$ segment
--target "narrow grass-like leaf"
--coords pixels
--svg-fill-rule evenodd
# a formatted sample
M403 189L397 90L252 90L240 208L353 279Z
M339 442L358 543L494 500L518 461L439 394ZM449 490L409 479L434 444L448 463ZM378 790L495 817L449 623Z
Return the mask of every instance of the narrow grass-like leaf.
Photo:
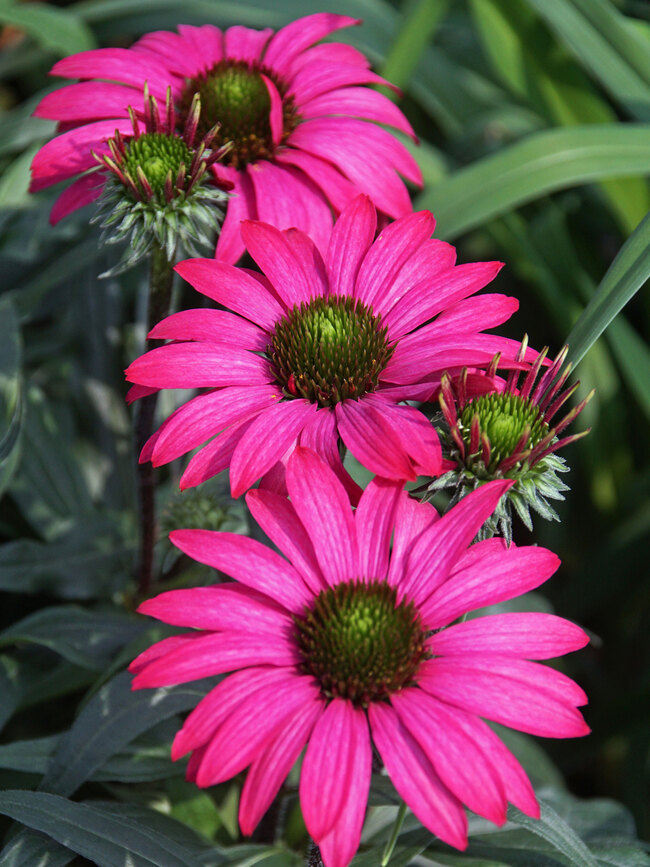
M580 361L618 313L633 296L645 283L650 275L650 214L648 214L625 243L602 279L595 294L572 329L567 339L570 348L569 356L574 365Z
M650 172L650 125L608 125L582 126L540 132L484 158L477 160L469 166L451 174L437 185L424 191L415 200L415 209L427 208L433 211L438 221L437 232L439 237L449 240L471 229L553 191L604 178L622 177Z
M63 56L69 54L95 48L96 43L92 32L79 17L68 10L37 2L27 5L9 0L0 0L0 22L19 28L34 38L38 44Z
M381 70L382 76L392 83L402 88L406 86L424 51L440 22L447 12L450 4L450 0L414 0L404 5L402 27L394 40Z
M585 69L590 72L619 104L627 109L632 116L640 120L650 120L650 79L645 77L645 69L641 70L638 61L643 43L622 15L616 13L612 4L608 2L607 6L611 7L609 15L604 3L590 0L586 4L580 0L526 0L554 31ZM590 6L589 14L585 13Z
M23 390L21 373L22 347L19 323L15 310L10 300L3 297L0 301L0 497L7 488L18 465L23 417Z

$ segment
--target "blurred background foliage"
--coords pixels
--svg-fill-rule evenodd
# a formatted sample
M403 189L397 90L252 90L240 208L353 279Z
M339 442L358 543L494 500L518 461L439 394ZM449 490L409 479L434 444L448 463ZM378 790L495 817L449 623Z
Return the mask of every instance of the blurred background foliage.
M144 270L98 281L118 253L100 247L90 207L50 228L47 218L55 193L28 195L29 166L34 153L53 133L55 124L30 117L41 96L62 84L46 76L56 58L96 46L127 46L142 33L183 23L276 27L323 8L363 18L363 26L336 35L362 49L381 73L404 89L401 104L421 139L415 152L425 176L424 190L413 191L415 208L431 208L438 219L437 237L457 243L460 261L497 258L508 263L495 287L522 300L509 334L557 351L569 336L584 394L595 385L598 392L577 423L593 432L568 451L571 491L560 508L562 523L537 522L533 538L518 526L516 540L546 545L561 555L563 568L529 607L553 609L589 629L592 646L561 664L589 693L591 737L573 742L541 744L510 734L509 741L538 785L546 786L544 821L532 829L519 814L499 833L476 820L469 852L461 857L406 820L391 865L642 865L650 862L633 836L632 815L642 838L650 833L647 783L650 758L650 579L647 556L650 525L650 352L644 339L650 320L650 300L642 288L650 268L650 57L650 4L645 0L264 0L91 0L51 4L0 0L0 589L3 593L0 653L0 809L7 834L0 865L121 865L300 864L305 837L292 787L287 789L281 839L271 842L263 826L254 843L240 841L236 825L238 781L203 793L183 781L183 766L168 762L170 736L209 684L131 694L123 665L165 631L135 616L134 562L137 531L131 427L122 370L143 348L147 282ZM229 501L225 481L180 497L175 491L181 467L160 473L161 527L202 526L249 532L243 505ZM378 783L365 848L354 864L377 867L396 811L392 792ZM177 562L161 530L158 552L165 587L211 582L210 570ZM176 286L177 306L197 306L189 287ZM163 395L161 415L173 407Z

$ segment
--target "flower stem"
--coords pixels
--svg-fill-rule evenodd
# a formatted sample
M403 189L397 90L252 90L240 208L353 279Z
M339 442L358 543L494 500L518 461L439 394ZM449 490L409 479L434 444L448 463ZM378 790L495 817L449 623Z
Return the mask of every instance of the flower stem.
M381 863L381 867L386 867L391 859L406 813L406 805L402 802L399 808L392 830L391 836L385 848Z
M153 571L153 554L155 538L155 477L153 465L149 461L138 464L137 470L140 519L140 543L138 569L138 590L141 595L146 595L151 588ZM150 277L147 322L147 334L169 311L173 278L173 268L175 257L169 260L164 250L160 248L154 248L150 261ZM157 397L157 393L141 398L135 420L135 447L137 457L152 433ZM151 341L146 339L146 351L152 348Z

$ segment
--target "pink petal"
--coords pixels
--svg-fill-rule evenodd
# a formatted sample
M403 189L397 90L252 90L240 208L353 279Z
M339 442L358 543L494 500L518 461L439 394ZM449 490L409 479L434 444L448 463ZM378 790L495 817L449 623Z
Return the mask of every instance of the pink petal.
M52 68L50 75L67 78L100 79L126 84L141 89L145 80L153 97L165 99L166 87L171 83L169 73L164 64L151 55L145 56L124 48L101 48L78 53L59 60Z
M183 78L193 78L199 73L208 69L212 65L207 58L196 52L193 40L167 31L157 31L144 34L129 50L150 57L159 61L163 60L165 65L170 72ZM218 46L221 42L220 31L213 26L212 30L216 32L214 40Z
M479 262L441 269L439 273L435 273L412 282L412 291L403 295L384 318L390 333L400 337L432 318L449 306L477 292L492 281L504 265L499 262ZM452 261L447 261L445 265L453 265Z
M406 188L395 172L400 172L415 183L421 183L421 175L415 162L403 146L387 132L369 122L348 118L330 117L304 121L291 134L287 144L335 164L356 185L359 191L368 194L379 209L392 217L397 218L411 212L411 202Z
M317 839L324 862L330 867L347 867L358 849L365 815L371 775L372 757L368 726L364 712L360 709L355 709L355 753L349 757L350 784L344 794L346 798L336 822L331 831L324 837ZM303 766L301 782L305 774ZM300 798L304 809L304 799Z
M288 93L296 99L297 104L301 106L305 103L333 90L350 85L377 84L392 87L389 82L366 67L355 64L343 63L339 60L328 60L319 59L303 65L292 78ZM339 109L338 114L349 114Z
M144 105L142 87L138 89L117 84L93 81L66 86L46 95L35 109L34 116L60 121L92 121L110 117L128 117L127 107L131 106L136 113L141 113Z
M125 399L127 404L130 404L149 395L157 393L159 389L152 387L147 387L138 385L134 385L129 388Z
M191 459L180 480L179 485L181 491L200 484L221 472L229 466L234 452L244 432L249 426L252 418L248 417L232 425L205 446Z
M215 255L220 262L234 264L246 250L240 233L240 225L242 220L258 218L257 203L252 182L246 171L240 171L231 167L226 167L219 164L218 173L233 184L232 194L229 200L225 217L218 240Z
M486 752L473 739L470 728L463 717L419 689L410 688L401 691L391 697L391 702L402 722L423 750L443 782L455 796L475 812L498 825L505 824L507 802L504 788L497 771Z
M239 807L239 822L243 835L250 835L274 799L286 777L298 758L311 733L312 728L323 710L324 702L315 698L313 702L305 704L269 742L266 747L253 762L249 771L241 793Z
M256 480L270 469L285 453L296 440L302 429L317 409L316 405L305 400L279 401L256 417L242 436L233 455L230 471L231 488L233 497L238 497L248 489Z
M323 192L335 211L342 211L358 193L356 186L349 180L335 167L328 162L305 152L286 146L275 155L276 163L292 165L299 169L315 183Z
M425 662L419 670L417 679L421 687L444 702L527 733L548 737L573 737L585 735L590 731L575 705L585 703L587 698L577 685L564 675L538 663L502 657L492 654L467 654L460 657L442 657Z
M385 393L383 388L379 394L366 396L366 400L374 405L391 425L396 439L409 458L414 472L418 475L439 476L442 470L442 453L438 434L428 418L414 406L396 405L384 399Z
M454 567L445 582L421 604L421 612L430 628L438 628L451 622L459 616L475 609L507 600L523 594L541 585L556 571L561 562L553 552L537 546L513 547L508 548L503 540L495 538L474 544Z
M133 680L133 689L169 686L223 673L253 665L269 664L279 666L287 666L299 662L298 654L292 639L266 633L260 635L231 633L210 633L196 637L192 636L187 647L180 646L147 665Z
M509 319L519 309L519 303L516 298L494 293L481 296L465 299L456 303L442 312L435 321L435 325L439 326L441 333L447 333L453 331L475 331L478 325L481 330L496 327Z
M192 58L197 66L197 71L207 72L223 59L224 55L223 48L223 36L218 27L207 24L202 26L179 25L178 30L186 44L183 48Z
M479 529L495 510L501 497L512 485L512 481L496 480L485 484L466 496L437 522L420 535L411 547L404 581L400 585L400 590L420 605L438 587L443 584L456 562L475 537Z
M303 268L313 285L311 297L327 297L329 289L324 261L318 249L310 237L299 229L291 228L283 231L284 237L298 259L302 262Z
M270 104L269 122L270 123L272 143L276 148L281 142L284 130L283 107L283 102L279 92L273 81L263 74L260 74L269 94Z
M254 324L238 316L226 311L207 308L181 310L169 316L157 324L147 336L151 339L163 339L218 342L254 351L264 351L268 344L268 335Z
M261 160L248 166L248 173L253 183L256 197L258 218L280 229L297 228L310 236L318 248L323 252L327 249L332 226L332 220L330 208L323 193L311 179L301 171L289 165L276 165L267 161Z
M443 841L461 850L467 848L467 819L461 804L440 780L432 765L418 744L401 722L393 708L386 704L374 703L369 706L368 712L373 741L380 753L393 784L410 809L423 824Z
M403 580L404 568L413 542L422 532L441 518L430 503L423 503L409 496L405 490L401 492L396 509L393 545L387 581L392 585L400 584Z
M359 573L356 530L350 504L342 484L327 464L310 450L297 446L287 465L286 481L293 505L312 542L323 575L331 586L357 577Z
M336 418L334 410L328 407L319 409L302 431L299 438L299 444L309 449L317 454L328 464L344 487L352 505L356 505L362 493L361 489L344 468L338 447L339 439L336 427Z
M286 725L307 706L312 706L321 701L320 692L311 679L295 674L291 682L281 686L272 684L245 699L231 711L213 737L205 753L197 775L197 786L208 787L228 779L241 771L259 756Z
M270 27L262 30L255 30L247 27L236 25L227 29L225 33L225 54L228 59L241 60L251 62L259 60L266 46L274 31Z
M356 117L393 126L416 140L415 134L410 124L400 109L383 94L365 87L345 87L324 93L302 104L300 111L302 118L309 119L329 115L342 115Z
M248 351L221 344L191 343L168 344L154 349L134 361L125 371L127 380L159 388L188 388L254 384L261 385L268 383L270 379L269 366L266 360Z
M383 412L367 399L347 400L336 405L336 417L339 433L343 441L360 463L375 474L399 480L414 480L417 475L390 421Z
M363 53L349 44L328 42L310 47L296 58L292 66L292 76L306 65L316 61L337 62L355 65L364 68L370 68L370 63Z
M157 433L156 438L151 454L151 460L155 466L163 465L190 451L233 423L253 415L274 404L277 400L274 387L270 385L225 388L205 394L201 394L179 408L169 417Z
M405 263L386 292L382 305L382 315L386 322L391 322L388 313L399 300L411 293L415 293L419 296L426 291L431 282L438 281L439 275L450 272L456 262L456 249L451 245L433 238L426 240L419 246Z
M288 72L295 57L311 45L322 38L339 29L360 23L356 18L328 13L317 13L296 20L279 30L270 41L263 59L264 65L272 69L276 74L283 76Z
M232 533L203 530L175 530L169 535L172 543L191 558L223 572L245 585L265 594L293 613L300 614L313 597L292 565L262 544L250 538Z
M200 445L226 428L245 419L250 419L259 412L275 403L279 397L272 385L223 388L199 395L177 409L163 424L155 435L155 441L151 450L151 459L155 466L165 464Z
M357 196L351 204L347 206L336 222L332 232L326 258L327 270L331 296L353 296L358 272L366 254L373 242L377 223L376 211L370 199L366 196Z
M553 615L536 613L506 613L482 617L454 625L435 634L431 640L431 647L435 655L452 655L472 652L479 648L487 652L533 659L549 659L580 649L589 643L589 637L581 628L567 620Z
M255 520L270 539L290 561L302 577L305 583L315 595L327 586L320 570L311 540L299 519L291 502L285 497L267 490L250 490L246 496L246 502Z
M194 634L174 636L162 640L156 643L141 653L129 664L128 669L131 673L138 673L144 670L148 665L175 650L183 648L188 649L193 641L202 636L199 632Z
M175 270L198 291L245 317L255 324L270 331L285 312L275 298L265 289L261 283L248 275L244 271L224 262L210 259L189 259L177 264Z
M55 225L62 219L72 212L96 200L102 193L106 179L105 172L94 172L91 174L85 175L79 178L63 191L56 201L50 214L50 224Z
M403 490L403 483L377 477L369 483L362 496L355 513L355 520L359 549L359 576L368 579L385 579L388 571L390 546L397 506Z
M263 222L245 221L242 225L242 237L250 254L271 282L276 292L289 308L310 300L313 296L314 282L305 268L301 257L297 256L287 238L277 227ZM276 171L269 163L270 171Z
M350 701L336 697L328 705L316 724L303 761L300 780L300 799L305 823L310 834L317 841L329 833L337 822L353 788L365 805L367 799L371 760L367 721L362 709L356 709ZM366 778L359 779L360 768L366 771Z
M63 133L43 145L33 159L31 168L32 176L30 191L36 192L74 175L92 168L96 168L98 164L92 154L93 150L99 154L107 151L105 141L114 136L116 130L126 135L133 132L130 120L116 119L90 123Z
M241 670L225 678L202 699L186 719L181 729L176 735L172 746L171 757L174 762L190 751L204 746L223 722L242 702L261 690L264 692L270 688L292 687L297 677L293 668L277 668L264 666Z
M257 593L249 588L233 584L225 584L213 586L168 591L142 603L137 612L156 618L168 624L216 631L257 632L272 634L289 634L292 629L292 620L286 611L275 604L267 597Z
M525 813L535 818L540 818L540 809L531 784L522 766L497 735L484 721L475 716L448 705L444 705L447 713L457 718L462 718L465 729L490 760L499 776L508 800Z

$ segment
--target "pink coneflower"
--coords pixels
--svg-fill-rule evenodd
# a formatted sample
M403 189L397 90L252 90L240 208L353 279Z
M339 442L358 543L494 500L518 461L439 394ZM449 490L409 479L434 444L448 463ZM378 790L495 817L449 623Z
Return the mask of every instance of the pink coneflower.
M569 349L566 345L540 377L549 348L544 348L520 383L520 371L512 370L505 381L495 378L500 359L498 354L485 372L475 372L470 377L466 368L454 379L447 375L443 377L439 399L445 425L442 431L443 454L448 472L432 483L430 489L455 488L455 497L460 497L484 483L496 479L511 479L514 484L483 531L489 534L498 530L509 540L511 536L511 512L513 508L528 528L532 530L531 508L546 519L560 519L548 500L564 500L563 494L568 488L556 474L569 471L565 459L556 453L567 445L585 436L589 430L565 436L560 436L577 417L594 394L594 389L569 412L556 418L580 384L565 387L571 371L571 364L562 369ZM526 337L522 342L518 358L524 359L527 346Z
M177 530L170 538L184 553L233 577L237 583L167 592L142 604L139 610L168 623L200 630L160 642L134 660L134 688L166 686L235 670L200 702L174 740L173 759L192 752L187 775L203 788L222 782L251 766L240 799L239 821L244 834L251 834L306 744L300 782L300 798L307 829L320 848L326 867L346 867L358 848L371 776L372 741L396 789L419 820L443 841L462 850L467 844L467 818L462 804L499 825L505 821L508 800L530 816L540 816L535 796L522 767L481 717L536 735L573 738L589 731L577 707L586 703L585 693L570 678L530 659L546 659L584 647L588 638L580 628L558 617L540 613L507 613L449 625L467 612L517 596L539 586L558 568L558 557L542 547L506 547L500 538L470 544L511 482L489 482L440 518L433 507L410 499L399 483L377 478L366 488L354 513L339 479L317 455L299 447L288 462L287 483L291 501L265 490L250 491L246 501L257 522L287 559L248 537L204 530Z
M351 46L335 43L313 44L338 29L361 23L347 16L319 13L295 21L277 32L234 26L223 32L213 25L178 27L178 33L160 31L147 34L129 49L109 48L88 51L60 60L51 73L67 78L95 79L68 86L45 97L36 110L36 116L57 120L67 130L41 149L33 161L33 192L87 171L95 165L91 151L106 152L106 141L118 129L123 136L129 134L128 106L140 117L143 110L143 87L146 81L151 94L163 100L169 86L181 117L198 93L203 107L200 135L220 123L216 146L233 143L222 173L234 184L235 198L231 199L217 249L217 258L234 263L244 251L238 228L242 218L259 219L281 228L295 226L310 234L324 251L332 224L331 207L339 213L359 191L368 194L382 213L395 218L411 211L410 198L398 174L419 185L422 173L403 145L375 122L393 126L414 138L412 129L400 110L386 97L364 85L387 82L371 71L365 57ZM52 214L54 221L98 197L91 175L84 174L61 195Z
M469 298L497 275L502 263L492 262L455 266L455 248L430 237L435 221L428 210L408 215L387 226L375 240L376 212L368 197L360 196L345 210L335 225L324 262L310 238L296 230L282 231L263 223L243 222L241 234L264 276L207 258L182 261L175 269L196 289L234 312L204 309L179 312L155 326L149 337L175 340L144 355L127 368L127 378L141 388L212 388L180 408L167 420L144 449L141 459L163 464L217 436L193 457L181 481L181 487L194 486L230 466L233 495L238 496L282 459L296 442L318 451L346 479L339 455L339 441L371 472L394 479L414 479L420 474L438 475L442 466L437 434L421 412L398 402L423 399L438 385L444 369L487 365L496 351L513 360L520 344L481 331L505 321L519 307L516 299L496 294Z

